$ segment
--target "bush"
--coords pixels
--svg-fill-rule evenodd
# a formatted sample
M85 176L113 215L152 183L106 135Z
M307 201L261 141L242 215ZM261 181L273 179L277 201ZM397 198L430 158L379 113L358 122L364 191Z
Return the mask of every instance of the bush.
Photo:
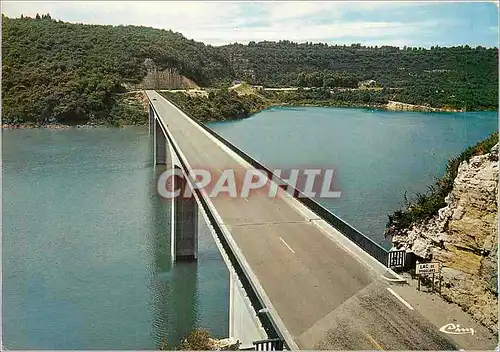
M209 331L204 329L195 329L191 331L185 340L183 340L180 346L180 350L209 350L214 349L210 340L211 339L211 335Z
M454 181L457 175L460 164L464 161L468 161L474 156L489 153L494 145L498 143L498 133L495 133L484 140L464 150L459 156L448 161L444 176L433 185L429 186L427 193L417 193L414 201L409 203L405 193L405 206L406 210L399 209L392 214L388 215L388 221L386 227L386 236L390 236L401 233L415 224L425 221L438 214L438 210L446 206L445 197L452 191Z
M244 95L240 95L234 91L225 89L209 91L208 97L195 95L192 96L188 94L180 92L163 92L162 94L168 99L180 107L185 113L201 122L216 121L220 121L244 118L257 111L265 107L265 101L259 96L255 94Z

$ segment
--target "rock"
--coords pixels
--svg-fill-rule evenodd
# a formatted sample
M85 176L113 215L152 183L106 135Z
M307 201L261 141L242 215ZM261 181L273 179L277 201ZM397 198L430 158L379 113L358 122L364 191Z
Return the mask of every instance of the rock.
M430 258L430 257L432 253L432 247L429 241L427 241L423 238L420 237L416 239L415 240L411 249L416 255L422 258Z
M240 341L233 338L228 338L217 340L219 339L214 339L210 338L210 342L213 347L212 349L215 350L225 350L223 351L230 350L238 350L241 343Z
M498 332L498 290L497 286L498 212L497 208L498 190L498 143L488 154L476 156L461 163L451 191L445 199L446 206L438 211L438 215L424 223L414 225L403 234L392 237L394 247L407 249L423 259L442 262L442 294L444 298L459 305L476 319L494 332Z

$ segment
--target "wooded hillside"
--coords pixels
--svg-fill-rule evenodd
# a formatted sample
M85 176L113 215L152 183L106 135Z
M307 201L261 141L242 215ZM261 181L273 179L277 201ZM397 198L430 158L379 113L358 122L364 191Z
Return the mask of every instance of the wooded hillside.
M375 87L392 88L380 93L374 92L348 93L349 104L395 100L414 104L472 110L498 109L498 49L459 47L446 48L436 47L426 50L421 48L365 47L356 44L349 46L334 46L318 43L299 44L287 41L238 44L215 47L188 39L179 33L145 27L72 24L54 20L48 15L38 16L34 19L25 17L14 19L2 16L2 65L3 123L32 122L41 123L59 122L67 124L90 122L114 122L125 109L116 107L121 104L114 94L123 90L126 83L138 83L145 77L147 70L145 62L153 60L158 69L173 69L202 87L229 86L233 79L242 79L250 83L268 86L335 87L356 88L360 81L372 80ZM359 95L363 101L355 101Z
M236 74L239 78L255 84L268 86L357 87L357 82L368 80L376 80L376 85L387 88L402 88L395 98L407 103L440 107L467 108L468 110L497 108L498 102L498 48L471 47L465 46L447 48L436 46L429 49L408 47L400 48L387 46L377 47L366 47L358 44L338 46L319 43L307 43L299 44L288 41L251 43L247 45L236 44L220 47L229 58Z
M138 83L146 74L145 59L151 57L159 68L175 68L183 75L202 85L213 85L220 81L230 82L233 75L227 60L219 49L187 39L180 34L169 31L143 27L71 24L53 20L49 15L44 15L37 19L12 19L2 16L3 39L2 44L2 64L3 116L4 122L25 121L49 122L54 119L58 121L67 123L85 120L99 120L108 118L112 106L116 104L113 93L121 91L123 82Z

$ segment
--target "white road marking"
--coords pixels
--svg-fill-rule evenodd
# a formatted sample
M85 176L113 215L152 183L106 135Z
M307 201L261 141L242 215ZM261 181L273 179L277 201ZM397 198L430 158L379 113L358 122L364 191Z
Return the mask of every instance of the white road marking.
M395 292L390 288L388 286L387 290L392 294L408 308L411 310L414 310L414 308L407 302Z
M281 241L285 244L292 253L295 253L295 251L286 243L282 237L279 237Z
M381 351L384 350L380 344L369 334L366 335L368 338L377 349L377 350Z

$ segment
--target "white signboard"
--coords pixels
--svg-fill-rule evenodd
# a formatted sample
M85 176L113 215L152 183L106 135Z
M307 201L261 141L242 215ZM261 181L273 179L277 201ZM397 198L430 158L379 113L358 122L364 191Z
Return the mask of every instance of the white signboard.
M419 275L426 274L430 274L439 273L440 267L440 263L438 262L430 262L432 263L427 263L417 264L416 269L416 274L421 274Z

